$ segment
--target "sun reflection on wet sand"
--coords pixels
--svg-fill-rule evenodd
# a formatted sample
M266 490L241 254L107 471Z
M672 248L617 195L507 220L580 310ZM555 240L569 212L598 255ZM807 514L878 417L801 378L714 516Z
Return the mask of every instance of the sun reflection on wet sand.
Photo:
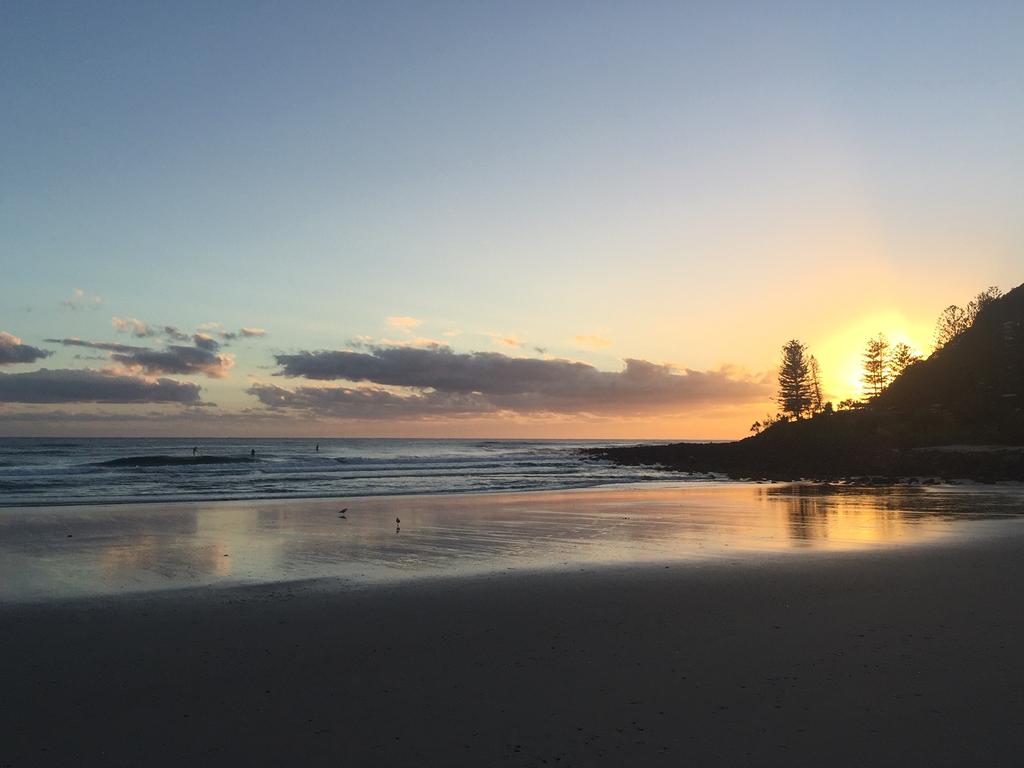
M1019 489L865 488L779 484L693 483L536 493L166 504L0 510L0 600L14 600L104 594L218 584L239 584L329 578L353 585L427 576L475 574L521 569L699 560L805 551L836 551L911 545L998 533L998 526L1020 523L1024 494ZM345 519L336 513L342 506L350 509Z

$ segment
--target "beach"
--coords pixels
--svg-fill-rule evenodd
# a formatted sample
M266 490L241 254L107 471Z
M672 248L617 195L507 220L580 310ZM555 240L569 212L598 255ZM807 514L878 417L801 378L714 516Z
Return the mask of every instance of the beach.
M331 594L292 585L7 608L3 614L3 765L349 764L354 765L791 765L1015 765L1024 747L1024 663L1020 651L1024 628L1018 597L1024 570L1020 538L931 551L849 555L740 566L658 567L440 582Z
M419 561L396 577L357 576L210 581L189 587L148 522L132 535L154 546L147 568L159 571L164 556L170 585L97 586L91 595L27 592L0 605L0 676L4 681L0 765L439 765L1014 765L1024 747L1024 662L1020 653L1024 621L1017 604L1024 579L1024 525L1008 511L1020 508L1016 493L992 492L994 512L969 520L964 495L920 492L919 513L901 513L913 503L880 494L855 497L787 492L777 497L752 485L697 489L692 508L710 510L702 528L664 522L684 515L685 489L606 489L557 494L492 495L378 500L381 527L394 508L406 509L399 538L426 524L428 509L475 509L478 518L495 517L476 532L484 539L509 509L549 510L527 525L518 546L491 543L492 567L461 568L459 554ZM93 538L103 537L138 510L92 509ZM305 535L308 550L330 559L314 541L328 521L316 516L319 502L289 502L317 523ZM215 506L193 513L199 544L205 513L245 522L240 508ZM771 501L731 524L725 514L743 496ZM588 533L568 509L594 509L607 502ZM539 530L555 538L554 519L571 546L545 544ZM617 562L612 555L620 539L639 543ZM76 568L101 550L82 544ZM68 524L75 514L52 512L49 525ZM468 539L474 533L466 518L450 511ZM157 520L182 519L179 510L150 513ZM261 535L231 539L234 553ZM298 540L295 526L273 535Z

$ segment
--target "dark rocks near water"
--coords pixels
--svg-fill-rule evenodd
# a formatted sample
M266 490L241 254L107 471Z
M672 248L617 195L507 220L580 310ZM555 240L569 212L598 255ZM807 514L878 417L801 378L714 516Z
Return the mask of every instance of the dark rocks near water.
M997 446L985 451L970 450L960 446L926 447L902 447L866 444L860 441L834 439L830 434L819 438L800 429L792 440L763 440L752 438L731 443L685 443L651 446L627 446L586 450L586 455L627 465L652 465L705 477L708 472L718 473L732 479L791 481L807 480L834 481L842 480L856 485L887 485L900 482L924 485L934 484L940 480L968 479L983 482L1024 480L1024 447Z

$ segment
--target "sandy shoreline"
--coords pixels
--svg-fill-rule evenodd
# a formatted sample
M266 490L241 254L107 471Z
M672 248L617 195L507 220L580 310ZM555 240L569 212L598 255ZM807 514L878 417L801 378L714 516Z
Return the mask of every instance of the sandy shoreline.
M438 765L1016 765L1024 745L1024 616L1017 605L1024 580L1024 537L1019 534L946 546L654 566L589 568L561 574L541 573L454 579L340 591L287 584L0 607L0 676L4 683L1 765L333 764L407 766Z
M833 488L727 483L701 483L653 487L608 487L555 492L374 497L344 499L153 503L149 504L0 510L0 603L125 594L198 587L252 585L327 578L352 586L545 569L569 573L579 566L668 563L808 552L901 547L981 536L1002 535L1003 527L1021 525L1021 493L1015 489Z

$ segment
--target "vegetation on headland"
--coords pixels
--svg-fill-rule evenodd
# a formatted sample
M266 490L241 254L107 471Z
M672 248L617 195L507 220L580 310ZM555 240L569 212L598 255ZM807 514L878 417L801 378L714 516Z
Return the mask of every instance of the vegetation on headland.
M859 478L876 482L928 478L1024 481L1024 284L1004 295L990 287L965 307L949 306L940 316L936 330L935 349L927 359L919 359L904 345L891 346L882 334L868 341L864 353L864 401L845 401L837 407L822 401L817 361L797 339L785 344L779 371L778 413L752 425L753 436L736 442L620 447L594 450L591 454L625 464L651 464L693 473L723 473L736 478L839 480Z

